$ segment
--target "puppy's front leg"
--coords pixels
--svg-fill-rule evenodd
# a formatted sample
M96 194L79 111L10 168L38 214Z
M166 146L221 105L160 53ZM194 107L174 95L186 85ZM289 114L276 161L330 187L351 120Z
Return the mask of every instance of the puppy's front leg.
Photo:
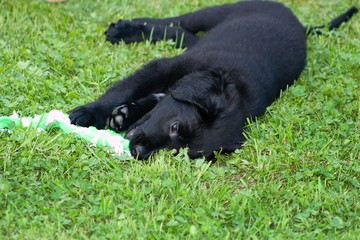
M119 132L127 129L134 123L143 116L156 106L157 104L165 95L164 93L157 93L155 94L151 94L135 102L124 104L115 108L112 113L108 121L108 125L113 131Z
M149 63L132 75L116 83L109 89L97 100L88 104L77 107L70 112L70 119L72 124L86 127L91 126L101 129L105 127L107 118L111 116L111 114L115 108L124 104L134 102L153 93L164 92L168 87L187 73L187 72L192 71L193 64L185 60L180 56L177 57L160 59Z

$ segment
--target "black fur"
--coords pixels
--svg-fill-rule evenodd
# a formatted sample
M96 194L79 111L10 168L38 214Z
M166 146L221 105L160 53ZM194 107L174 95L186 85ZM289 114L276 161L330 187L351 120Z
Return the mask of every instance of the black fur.
M247 1L233 4L211 7L177 17L161 19L141 18L130 21L122 20L115 24L111 24L106 33L106 39L114 43L121 41L128 43L142 41L146 39L154 41L169 39L175 40L177 45L189 48L182 55L153 61L147 64L130 76L116 83L96 101L73 109L70 114L71 123L83 126L93 125L99 128L104 128L107 122L115 131L127 130L127 136L130 140L131 154L144 160L159 149L177 149L188 146L190 158L202 157L213 158L214 151L231 152L240 147L244 140L243 131L246 119L262 115L267 107L279 96L281 91L294 82L298 78L305 66L306 56L306 29L288 8L279 3L260 1ZM337 27L352 15L352 10L350 15L344 15L341 21L337 21ZM199 38L197 32L206 32L205 36Z

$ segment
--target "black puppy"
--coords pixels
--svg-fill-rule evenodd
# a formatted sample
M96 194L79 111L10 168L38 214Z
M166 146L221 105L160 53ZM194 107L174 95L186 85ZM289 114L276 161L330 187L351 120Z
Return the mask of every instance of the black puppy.
M306 56L306 29L289 9L280 3L260 1L248 1L233 4L211 7L177 17L161 19L142 18L129 21L121 20L115 24L112 23L106 33L106 40L116 43L121 40L127 43L142 41L148 39L155 41L166 39L173 39L177 45L188 48L182 55L171 58L165 58L153 61L144 66L132 75L118 82L96 101L73 109L70 114L71 123L83 126L94 126L101 129L107 125L116 131L127 130L132 155L141 159L146 159L153 153L160 149L177 149L188 146L189 157L194 158L204 156L208 158L213 157L214 151L231 152L240 147L244 140L243 129L247 119L262 115L267 107L279 96L280 92L290 85L298 78L305 66ZM330 23L329 29L335 28L350 18L358 10L354 7ZM308 30L317 33L321 27L315 27ZM205 36L197 37L197 32L206 32Z

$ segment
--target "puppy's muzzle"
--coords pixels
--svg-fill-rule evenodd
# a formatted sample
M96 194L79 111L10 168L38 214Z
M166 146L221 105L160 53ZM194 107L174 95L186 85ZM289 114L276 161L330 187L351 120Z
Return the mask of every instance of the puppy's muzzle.
M131 148L131 152L132 156L137 157L139 159L144 159L145 147L141 145L136 145Z
M132 156L140 160L145 160L149 158L149 157L152 153L153 152L149 151L148 144L146 140L146 136L141 129L137 128L136 128L129 131L126 137L130 140L130 152Z

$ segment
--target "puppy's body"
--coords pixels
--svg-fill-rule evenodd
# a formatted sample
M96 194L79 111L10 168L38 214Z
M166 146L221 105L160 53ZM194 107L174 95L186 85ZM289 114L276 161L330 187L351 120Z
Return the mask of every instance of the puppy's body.
M154 152L160 149L177 149L188 146L190 157L204 156L210 158L215 151L231 152L240 147L244 139L243 128L247 118L262 115L267 107L279 96L280 92L297 79L305 67L306 55L306 30L290 10L279 3L258 1L250 1L213 7L173 18L159 19L142 18L131 21L120 21L116 24L111 24L107 32L107 40L114 43L122 40L128 43L140 41L151 36L151 40L173 39L178 46L182 44L189 48L182 55L171 58L160 59L149 63L129 77L118 82L96 101L72 110L70 117L72 122L84 126L93 125L103 129L107 120L110 127L118 131L127 130L132 154L141 158L147 158ZM205 36L200 38L194 34L205 30Z

